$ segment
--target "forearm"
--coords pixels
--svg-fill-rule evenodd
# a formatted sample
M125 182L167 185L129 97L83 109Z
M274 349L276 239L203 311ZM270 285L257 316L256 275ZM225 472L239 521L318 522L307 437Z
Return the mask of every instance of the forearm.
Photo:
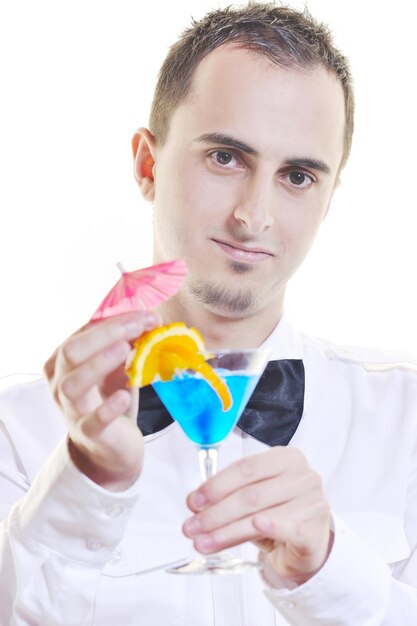
M58 623L62 626L89 623L87 617L94 603L95 590L102 569L122 537L132 509L138 496L136 485L123 493L110 493L92 482L78 471L69 458L66 441L62 441L42 468L33 484L25 496L14 505L7 519L3 521L1 539L0 588L5 590L1 597L1 616L9 615L9 624L23 625L35 622L46 626Z
M307 582L300 586L290 585L291 589L285 587L285 582L273 577L270 571L266 570L266 578L271 585L265 592L270 601L292 626L326 626L331 623L340 626L351 626L355 624L370 626L410 626L414 625L417 613L417 589L413 586L395 580L387 563L340 520L336 519L334 545L328 559L321 570Z

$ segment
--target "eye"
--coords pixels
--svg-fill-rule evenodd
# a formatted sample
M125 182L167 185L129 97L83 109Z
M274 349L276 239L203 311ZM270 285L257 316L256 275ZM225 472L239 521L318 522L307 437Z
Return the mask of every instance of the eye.
M235 157L233 153L223 150L216 150L209 155L214 161L218 165L231 168L235 167L239 167L239 160Z
M312 176L309 175L302 171L293 171L288 174L289 181L292 185L299 188L306 188L311 186L315 181Z

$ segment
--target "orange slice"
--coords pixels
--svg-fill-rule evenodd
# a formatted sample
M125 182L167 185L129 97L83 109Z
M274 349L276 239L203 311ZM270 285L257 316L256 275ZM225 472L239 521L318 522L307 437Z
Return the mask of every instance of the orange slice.
M188 327L184 323L176 322L145 333L135 341L133 350L126 364L126 370L130 387L142 387L150 384L159 379L163 381L171 380L178 371L190 369L200 373L203 378L208 382L219 397L222 404L223 412L229 410L232 405L232 399L230 391L227 385L206 361L210 356L205 347L203 338L197 329Z

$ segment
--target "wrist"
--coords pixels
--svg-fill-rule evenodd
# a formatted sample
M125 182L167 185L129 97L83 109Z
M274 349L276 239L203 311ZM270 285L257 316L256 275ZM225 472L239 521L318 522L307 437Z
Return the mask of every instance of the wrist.
M77 469L91 480L108 491L119 492L127 490L136 480L140 473L140 468L127 475L108 470L108 469L94 462L88 454L82 450L73 442L71 438L68 438L68 450L71 460Z
M272 553L260 551L259 559L262 564L260 572L265 583L272 589L293 589L307 582L317 574L322 569L331 553L334 541L334 531L330 528L327 546L325 551L325 555L320 561L320 565L313 569L308 571L307 573L293 570L290 572L287 567L285 572L279 573L273 559Z
M322 568L326 562L331 552L334 541L334 532L330 528L327 546L324 552L324 558L320 559L320 563L318 567L306 573L293 574L295 576L291 576L290 580L298 586L302 585L309 580L319 572Z

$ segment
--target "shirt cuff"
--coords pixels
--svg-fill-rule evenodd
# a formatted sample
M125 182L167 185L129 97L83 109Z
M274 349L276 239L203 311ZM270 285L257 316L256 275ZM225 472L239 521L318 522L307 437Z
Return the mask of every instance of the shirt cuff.
M388 607L391 581L391 570L382 558L375 552L337 516L333 515L334 533L334 543L328 559L318 573L302 585L292 588L266 589L264 593L278 611L294 626L325 626L336 623L340 626L351 626L352 624L381 623ZM277 586L285 583L277 577L276 582ZM266 575L265 579L272 583L273 577Z
M92 481L77 469L70 458L66 438L56 448L42 468L25 497L14 506L9 519L14 532L19 535L20 541L35 548L40 545L69 559L94 565L105 565L116 545L121 541L132 510L139 497L139 480L123 492L110 492Z

